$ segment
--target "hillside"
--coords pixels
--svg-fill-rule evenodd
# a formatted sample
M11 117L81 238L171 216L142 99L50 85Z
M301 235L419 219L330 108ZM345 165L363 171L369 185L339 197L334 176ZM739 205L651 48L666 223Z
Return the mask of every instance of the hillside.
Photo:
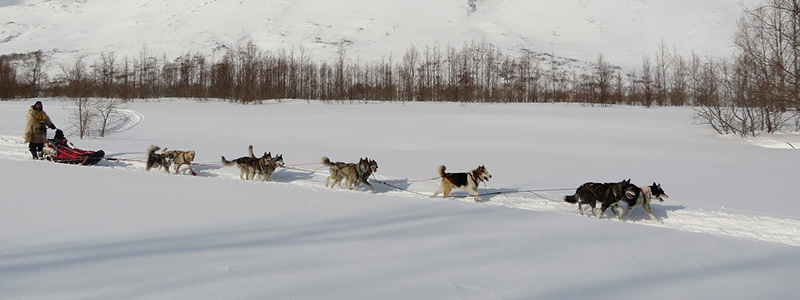
M377 59L390 56L399 57L409 47L459 45L471 41L489 41L512 55L522 50L593 62L601 52L610 63L629 68L639 66L642 56L654 54L662 41L684 54L694 51L703 56L724 56L731 52L731 41L743 4L752 5L756 0L735 1L719 0L703 1L585 0L475 0L473 10L466 0L427 1L423 0L394 1L380 0L294 0L191 1L109 0L0 0L0 54L41 50L52 52L56 61L72 59L78 56L114 52L119 56L134 56L145 47L151 51L173 57L189 52L212 54L245 41L253 41L263 49L308 49L319 59L333 59L341 43L345 45L349 59Z

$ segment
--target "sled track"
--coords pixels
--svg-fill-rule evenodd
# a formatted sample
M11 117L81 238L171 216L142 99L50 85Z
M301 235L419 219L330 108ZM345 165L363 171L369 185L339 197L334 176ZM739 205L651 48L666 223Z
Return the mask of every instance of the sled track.
M653 212L663 221L654 223L640 208L634 209L629 219L624 221L618 221L607 212L607 217L597 222L622 222L639 225L650 226L687 232L748 239L800 247L800 220L795 219L701 210L688 209L684 206L668 201L661 203L656 203L652 206ZM588 218L578 214L576 205L562 202L563 193L543 192L534 193L514 192L506 194L483 196L481 205L487 205ZM252 184L263 184L266 189L271 184L290 184L300 187L329 192L362 193L367 192L363 187L358 191L352 191L336 188L332 190L323 185L328 174L314 170L280 169L273 176L273 181L268 183L253 180ZM401 190L373 181L378 193L403 197L410 197L435 201L461 201L467 203L474 203L471 197L446 199L428 197L437 187L435 182L424 182L411 184L407 190ZM12 160L30 160L27 146L21 137L0 136L0 158ZM110 157L124 159L120 162L102 161L96 166L134 172L144 172L144 163L140 161L141 157L116 157L110 153ZM195 169L201 177L216 177L220 180L240 180L236 169L216 166L208 167L198 164ZM126 130L140 123L142 119L138 113L129 113L126 125L117 130ZM380 180L393 180L397 179L384 176L376 176ZM295 176L294 172L306 172L301 176Z
M116 122L112 123L108 130L112 133L116 133L126 131L131 129L143 122L145 118L142 114L137 111L129 109L116 109Z

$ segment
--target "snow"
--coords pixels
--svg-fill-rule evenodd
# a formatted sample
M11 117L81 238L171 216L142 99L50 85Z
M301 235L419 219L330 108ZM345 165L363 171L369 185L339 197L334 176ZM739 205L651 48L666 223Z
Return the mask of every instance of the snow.
M477 0L477 11L470 13L465 0L382 0L293 0L190 1L110 0L0 0L0 53L39 51L51 52L56 62L52 71L57 72L59 62L70 62L82 55L87 55L90 63L102 53L116 52L117 57L137 57L145 46L155 58L165 54L169 60L184 54L197 52L218 57L225 48L252 41L262 49L274 51L304 49L320 60L334 60L340 44L345 41L348 59L377 60L391 56L398 61L408 48L460 46L465 43L488 41L512 56L524 51L532 51L593 63L601 53L607 62L627 69L640 68L643 56L653 56L664 41L668 48L688 57L693 51L702 57L728 57L732 52L733 39L743 7L756 5L760 0L651 1L637 0Z
M292 100L245 106L219 101L164 99L132 102L121 108L107 138L71 139L81 149L103 149L113 160L89 167L30 160L22 135L25 113L34 100L0 102L0 299L634 299L788 299L800 293L800 202L795 194L800 134L784 133L746 139L719 135L693 118L692 108L595 107L575 104L515 104L511 105L356 102L333 104ZM226 49L251 40L264 50L308 51L317 59L333 59L343 41L350 60L400 59L408 47L456 46L473 41L488 41L510 55L529 50L593 63L601 53L609 63L635 69L663 43L679 53L722 58L729 54L741 9L761 1L478 0L476 12L468 12L467 1L283 0L200 1L0 0L0 54L43 50L53 58L46 72L59 73L59 65L86 54L89 62L106 52L136 58L145 47L153 56L169 58L196 52L217 57ZM580 216L576 207L560 200L585 181L616 181L629 178L638 185L660 182L671 198L652 207L661 222L652 222L640 207L626 220ZM324 155L336 161L352 161L367 156L379 162L374 194L363 187L356 191L325 188L326 169L317 162ZM444 163L450 171L468 171L481 163L494 177L479 190L487 194L479 204L466 197L445 199L429 197L438 187L436 168ZM275 172L271 182L239 181L237 168L220 166L220 155L233 158L245 155L249 143L259 152L283 154L289 167ZM195 176L144 170L144 149L153 144L168 148L197 150ZM76 136L69 124L70 102L41 98L57 126Z
M109 137L71 141L80 148L105 150L109 157L124 159L87 167L30 160L21 136L25 113L34 100L0 102L0 299L501 299L650 298L787 299L800 292L795 280L800 274L800 203L793 191L800 162L789 144L800 145L800 135L785 134L747 139L718 136L709 127L694 124L692 108L593 107L572 104L498 105L441 103L387 103L377 102L334 104L289 100L244 106L220 101L162 99L125 104ZM640 186L659 181L671 198L652 207L662 222L654 222L638 207L627 221L578 215L576 206L560 200L585 181L618 181L627 177ZM317 163L322 155L346 162L367 156L380 163L375 178L409 190L404 192L373 181L378 193L324 188L325 168ZM480 191L510 193L483 196L480 204L469 198L429 198L437 188L436 167L444 163L452 171L466 171L482 163L494 177ZM240 181L236 167L221 167L218 159L244 156L249 143L259 152L282 154L291 168L276 171L272 182ZM195 149L197 176L144 171L144 150L153 144L172 149ZM74 136L68 121L70 103L52 99L40 99L56 125Z

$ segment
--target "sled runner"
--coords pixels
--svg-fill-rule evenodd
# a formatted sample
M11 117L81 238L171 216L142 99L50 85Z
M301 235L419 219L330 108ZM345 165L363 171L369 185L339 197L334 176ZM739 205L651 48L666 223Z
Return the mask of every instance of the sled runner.
M73 147L66 139L62 131L58 128L53 139L49 139L45 151L45 158L54 162L72 164L89 165L93 165L102 160L105 154L102 150L95 151L89 150L85 150Z

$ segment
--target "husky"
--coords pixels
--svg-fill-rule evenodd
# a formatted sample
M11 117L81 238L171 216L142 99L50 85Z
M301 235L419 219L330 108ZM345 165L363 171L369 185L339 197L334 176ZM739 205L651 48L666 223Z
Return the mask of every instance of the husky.
M598 218L602 217L607 209L610 207L616 216L621 217L621 209L618 205L619 201L636 199L639 195L641 191L636 185L630 183L630 179L615 183L603 183L587 182L577 188L575 194L566 196L564 200L569 203L577 203L581 215L583 215L583 205L589 205L592 209L593 214ZM601 203L601 209L597 212L596 205L597 202Z
M155 145L151 145L147 150L146 167L146 171L148 171L154 167L159 168L163 168L166 173L170 173L169 168L172 163L171 159L167 155L160 153L155 153L161 148Z
M647 213L650 217L652 221L658 222L658 219L651 210L650 204L653 200L657 200L660 202L669 197L661 187L661 185L654 182L651 186L642 187L639 196L634 199L626 199L627 208L620 217L620 219L624 219L628 217L634 207L641 206Z
M439 174L442 179L439 190L436 191L431 197L435 197L443 192L443 198L447 198L454 187L465 191L474 196L475 202L480 202L478 190L477 192L479 181L487 182L492 176L483 165L479 166L475 169L466 173L446 173L446 167L442 164L438 169Z
M272 175L277 168L284 166L284 162L282 154L273 157L269 157L265 160L263 155L261 159L258 160L258 165L256 171L259 175L263 181L269 181ZM264 155L270 155L268 153Z
M253 180L256 174L261 172L264 168L262 167L265 165L272 159L271 154L266 152L259 158L254 155L253 150L253 145L248 145L248 156L245 156L229 161L223 156L221 158L223 165L226 166L237 165L240 171L239 179L246 180Z
M357 165L357 177L354 183L354 185L351 189L357 189L362 183L369 187L374 194L376 192L375 188L368 182L369 177L378 170L378 166L377 162L366 157L367 158L360 159Z
M326 180L325 186L328 187L329 183L333 181L330 186L332 189L335 185L339 185L341 187L341 182L343 179L347 179L346 184L349 189L353 189L355 184L358 179L358 165L354 163L335 162L331 162L327 156L323 156L321 159L322 164L329 167L330 174Z
M187 165L189 171L192 175L196 175L192 168L192 162L195 158L196 154L194 150L182 151L184 150L169 150L169 152L166 148L162 149L162 153L168 157L174 165L174 173L178 174L182 165Z

